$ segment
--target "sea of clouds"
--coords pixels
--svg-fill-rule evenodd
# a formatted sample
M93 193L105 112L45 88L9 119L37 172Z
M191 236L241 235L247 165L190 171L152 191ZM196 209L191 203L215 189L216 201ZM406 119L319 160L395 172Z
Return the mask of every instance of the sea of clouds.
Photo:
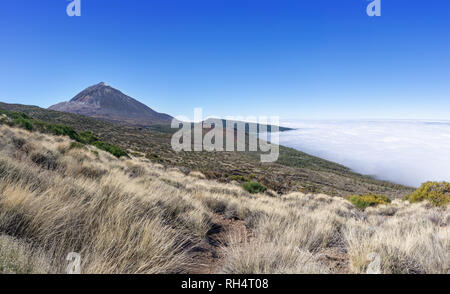
M346 166L359 173L373 176L377 178L416 187L422 183L430 180L437 181L450 181L450 121L315 121L284 121L282 125L297 128L297 130L280 133L280 144L294 148L322 158L336 162Z

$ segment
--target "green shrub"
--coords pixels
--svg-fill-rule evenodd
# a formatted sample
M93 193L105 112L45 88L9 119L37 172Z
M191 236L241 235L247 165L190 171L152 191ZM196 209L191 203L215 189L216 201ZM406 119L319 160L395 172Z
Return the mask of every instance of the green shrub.
M119 147L99 140L92 132L84 132L79 134L69 126L61 124L54 124L34 119L26 114L25 113L0 110L0 114L5 116L12 121L7 124L26 129L30 131L37 131L58 136L67 136L79 144L73 143L72 142L70 148L81 148L81 144L89 144L110 153L119 158L123 156L129 157L127 153ZM1 120L0 123L8 123Z
M265 192L267 189L266 187L261 184L257 182L246 182L242 184L242 187L247 191L252 194L261 193Z
M25 129L31 131L33 130L33 123L28 119L21 117L17 118L16 118L13 123L14 125Z
M426 200L430 201L433 205L438 206L442 206L446 205L450 203L450 183L446 182L426 182L418 189L410 195L405 198L412 203L419 202Z
M355 206L361 209L364 209L370 206L371 207L376 206L380 204L388 204L392 201L389 198L383 195L369 194L364 194L362 195L356 195L348 196L347 199L348 200Z
M82 140L89 144L94 144L92 143L96 142L100 140L91 132L88 131L81 133L80 136Z
M242 182L247 182L249 181L248 178L245 177L241 175L233 175L229 178L233 181Z
M124 150L117 146L101 141L91 132L87 131L80 134L80 137L83 141L96 147L99 149L103 150L112 154L118 158L124 156L128 157L128 155Z
M102 141L96 141L91 144L99 149L100 149L110 153L116 157L119 158L122 156L128 157L128 154L123 150L119 147Z
M250 179L256 179L257 177L255 174L251 174L247 177Z
M67 136L72 139L78 142L82 142L84 140L82 140L77 132L71 128L65 125L55 124L57 125L51 125L49 129L52 134L58 136Z

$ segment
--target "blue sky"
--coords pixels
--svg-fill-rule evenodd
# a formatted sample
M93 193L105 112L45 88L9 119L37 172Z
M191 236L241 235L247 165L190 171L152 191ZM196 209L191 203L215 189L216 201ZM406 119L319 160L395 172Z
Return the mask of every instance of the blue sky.
M450 2L446 0L382 0L382 17L369 18L366 13L367 0L150 0L82 0L82 16L70 18L65 13L68 0L22 0L2 2L0 24L0 101L36 105L44 107L69 99L89 85L104 81L157 110L175 115L193 115L193 107L203 107L205 115L277 115L283 118L317 119L332 118L450 119Z

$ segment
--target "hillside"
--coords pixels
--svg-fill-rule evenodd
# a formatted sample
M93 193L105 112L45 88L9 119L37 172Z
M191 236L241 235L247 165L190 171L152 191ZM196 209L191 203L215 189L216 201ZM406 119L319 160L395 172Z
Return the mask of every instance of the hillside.
M209 179L213 179L227 183L234 181L241 182L251 178L260 182L278 193L286 193L291 191L322 192L331 195L344 196L352 194L359 194L371 192L384 194L394 198L403 196L411 192L410 188L360 175L351 171L345 167L307 154L293 149L280 146L280 157L276 163L264 164L260 163L258 154L254 152L184 152L176 153L171 149L170 141L173 130L163 125L153 125L145 127L113 124L105 121L74 114L48 110L33 106L17 105L0 103L0 109L24 112L32 117L43 121L67 125L80 132L91 131L102 140L121 147L125 150L132 150L142 156L169 167L182 167L186 172L193 171L200 171Z
M85 116L103 120L117 124L130 126L147 127L166 130L168 132L174 132L169 128L173 118L169 115L156 112L144 104L124 94L120 91L110 86L103 82L89 87L82 91L68 102L62 102L49 107L48 109L63 112L78 114ZM252 126L256 129L256 133L260 133L261 125L265 130L270 131L273 126L245 122L245 131L249 133ZM293 130L290 128L278 126L279 132ZM222 124L225 129L227 121L222 119ZM241 123L243 122L229 120L230 123ZM211 123L210 119L206 119L204 123Z
M444 207L436 208L425 202L414 204L395 199L391 204L360 210L343 198L295 192L275 198L270 193L250 194L238 184L225 184L207 180L200 172L191 172L187 175L178 169L165 167L142 157L117 157L89 145L82 146L64 136L53 136L0 125L0 273L64 273L67 265L66 257L69 252L77 252L82 256L81 272L86 273L226 273L240 274L261 273L366 273L374 251L381 260L380 269L381 273L449 273L449 211Z
M48 109L64 112L74 113L96 118L104 119L109 121L139 125L164 124L170 124L172 117L169 115L157 112L140 102L103 82L87 88L78 94L68 102L63 102L52 106Z

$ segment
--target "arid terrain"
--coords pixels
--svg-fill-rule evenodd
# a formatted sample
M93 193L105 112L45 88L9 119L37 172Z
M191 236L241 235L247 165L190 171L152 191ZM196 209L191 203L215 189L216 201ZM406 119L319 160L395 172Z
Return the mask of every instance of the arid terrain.
M162 288L167 292L200 291L209 292L261 290L278 291L283 288L320 290L332 286L359 291L391 288L383 281L397 279L402 290L423 283L422 277L444 279L450 272L450 1L317 0L313 1L185 1L32 0L26 1L2 1L0 27L0 232L0 278L11 281L12 290L42 282L46 290L54 279L68 279L61 291L84 287L84 279L118 290L121 286L128 291L142 282L144 289Z
M393 198L384 204L363 208L356 202L340 197L305 191L279 194L270 189L260 193L249 193L237 179L224 184L217 179L208 179L198 170L173 167L157 163L139 150L128 150L129 156L116 157L89 144L82 144L65 136L56 136L9 126L7 116L3 114L0 131L0 273L64 273L67 265L66 257L69 252L78 252L82 259L81 273L365 273L374 269L382 273L449 273L449 242L450 215L445 197L450 197L447 190L440 207L424 200L416 203ZM366 180L360 187L381 187ZM387 184L386 192L393 188Z
M121 147L122 149L134 151L156 163L169 167L181 168L186 174L190 171L200 171L209 179L225 183L229 183L233 181L244 182L250 180L256 180L272 190L280 194L296 191L320 193L336 196L345 196L363 193L380 193L395 198L402 197L412 192L412 188L384 181L380 181L367 176L360 175L341 165L312 156L294 149L280 146L280 156L277 162L263 165L257 152L176 152L172 150L170 143L172 134L177 131L166 125L159 125L141 126L125 124L117 124L80 115L49 110L33 106L0 103L0 109L16 112L22 112L35 119L54 124L62 124L72 128L79 133L89 131L102 140Z

